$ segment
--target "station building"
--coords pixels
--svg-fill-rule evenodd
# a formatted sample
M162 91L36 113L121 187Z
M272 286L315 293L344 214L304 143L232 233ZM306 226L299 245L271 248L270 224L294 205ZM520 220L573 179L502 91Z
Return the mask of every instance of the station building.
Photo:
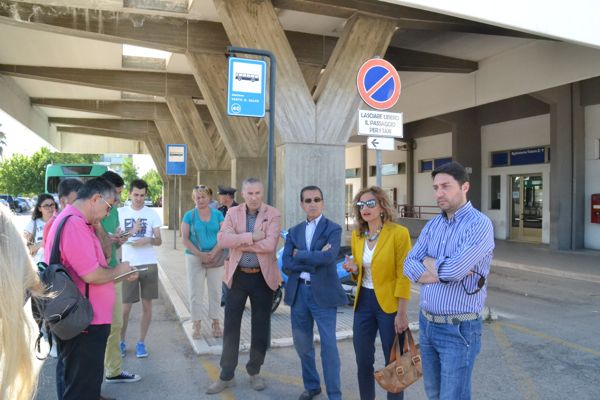
M441 6L432 0L351 2L303 0L168 0L157 2L138 0L56 0L47 2L0 0L0 108L64 152L150 153L165 183L165 222L176 224L178 208L192 207L189 194L194 184L238 186L246 176L266 177L267 125L261 120L226 115L227 61L224 54L228 45L269 50L277 57L275 116L276 155L275 204L285 216L284 226L292 226L303 217L298 206L298 190L309 183L324 188L327 214L342 224L351 208L352 197L364 186L375 184L375 154L356 131L357 111L366 108L356 92L356 74L363 61L382 56L398 69L402 82L401 100L390 111L404 113L404 137L396 141L396 150L383 152L382 184L399 210L400 220L415 230L437 212L431 187L431 170L449 160L459 161L472 172L470 200L493 220L496 239L548 244L552 249L600 248L600 214L595 214L591 198L600 191L600 39L596 26L597 5L575 1L561 9L540 1ZM174 178L165 174L165 144L187 143L192 166L175 191ZM127 44L166 51L167 57L124 54Z

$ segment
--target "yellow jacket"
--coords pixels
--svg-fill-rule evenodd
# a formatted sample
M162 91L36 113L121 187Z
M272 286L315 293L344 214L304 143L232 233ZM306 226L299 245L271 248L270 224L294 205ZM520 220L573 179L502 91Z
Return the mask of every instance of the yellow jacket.
M383 311L387 313L397 312L398 298L410 299L410 282L403 272L404 260L411 248L411 242L408 229L396 223L386 222L383 226L372 258L371 269L374 291L379 304ZM363 274L362 262L366 237L359 234L359 230L354 230L352 237L352 252L355 263L358 267L357 288L354 306L355 308L360 292Z

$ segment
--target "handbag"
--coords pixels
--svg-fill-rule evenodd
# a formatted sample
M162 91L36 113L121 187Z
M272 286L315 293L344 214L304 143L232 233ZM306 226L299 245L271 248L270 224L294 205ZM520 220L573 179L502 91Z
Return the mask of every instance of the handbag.
M407 328L404 343L403 354L400 353L399 335L396 335L391 351L389 364L385 367L375 372L374 376L379 385L385 390L392 393L399 393L418 380L422 375L422 366L419 345L415 345L411 331Z
M226 255L223 249L216 255L216 256L212 262L208 263L202 263L202 267L205 268L214 268L219 267L224 265L224 263ZM190 229L190 236L196 238L195 227L195 219L196 209L194 209L192 213L192 223Z

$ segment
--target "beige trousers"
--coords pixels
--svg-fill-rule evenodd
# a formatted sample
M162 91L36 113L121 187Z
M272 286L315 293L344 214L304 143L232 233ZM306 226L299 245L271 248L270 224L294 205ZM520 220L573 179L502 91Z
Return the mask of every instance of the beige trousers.
M123 370L123 360L120 354L119 343L120 345L120 332L123 324L122 315L122 283L120 282L115 284L115 302L114 304L111 328L106 347L104 364L106 377L113 377L119 375Z
M188 295L190 306L191 317L193 321L202 320L202 303L205 286L208 288L208 299L209 303L208 312L208 316L211 320L215 319L219 319L219 312L222 282L224 267L208 268L203 268L200 258L190 254L185 254L186 265L188 277Z

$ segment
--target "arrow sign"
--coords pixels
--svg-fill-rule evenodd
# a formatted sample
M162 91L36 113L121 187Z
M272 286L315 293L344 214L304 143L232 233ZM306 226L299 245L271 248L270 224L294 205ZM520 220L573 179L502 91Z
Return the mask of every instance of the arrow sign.
M390 151L396 150L395 142L394 138L376 137L368 137L367 144L368 149L377 150L392 150Z

